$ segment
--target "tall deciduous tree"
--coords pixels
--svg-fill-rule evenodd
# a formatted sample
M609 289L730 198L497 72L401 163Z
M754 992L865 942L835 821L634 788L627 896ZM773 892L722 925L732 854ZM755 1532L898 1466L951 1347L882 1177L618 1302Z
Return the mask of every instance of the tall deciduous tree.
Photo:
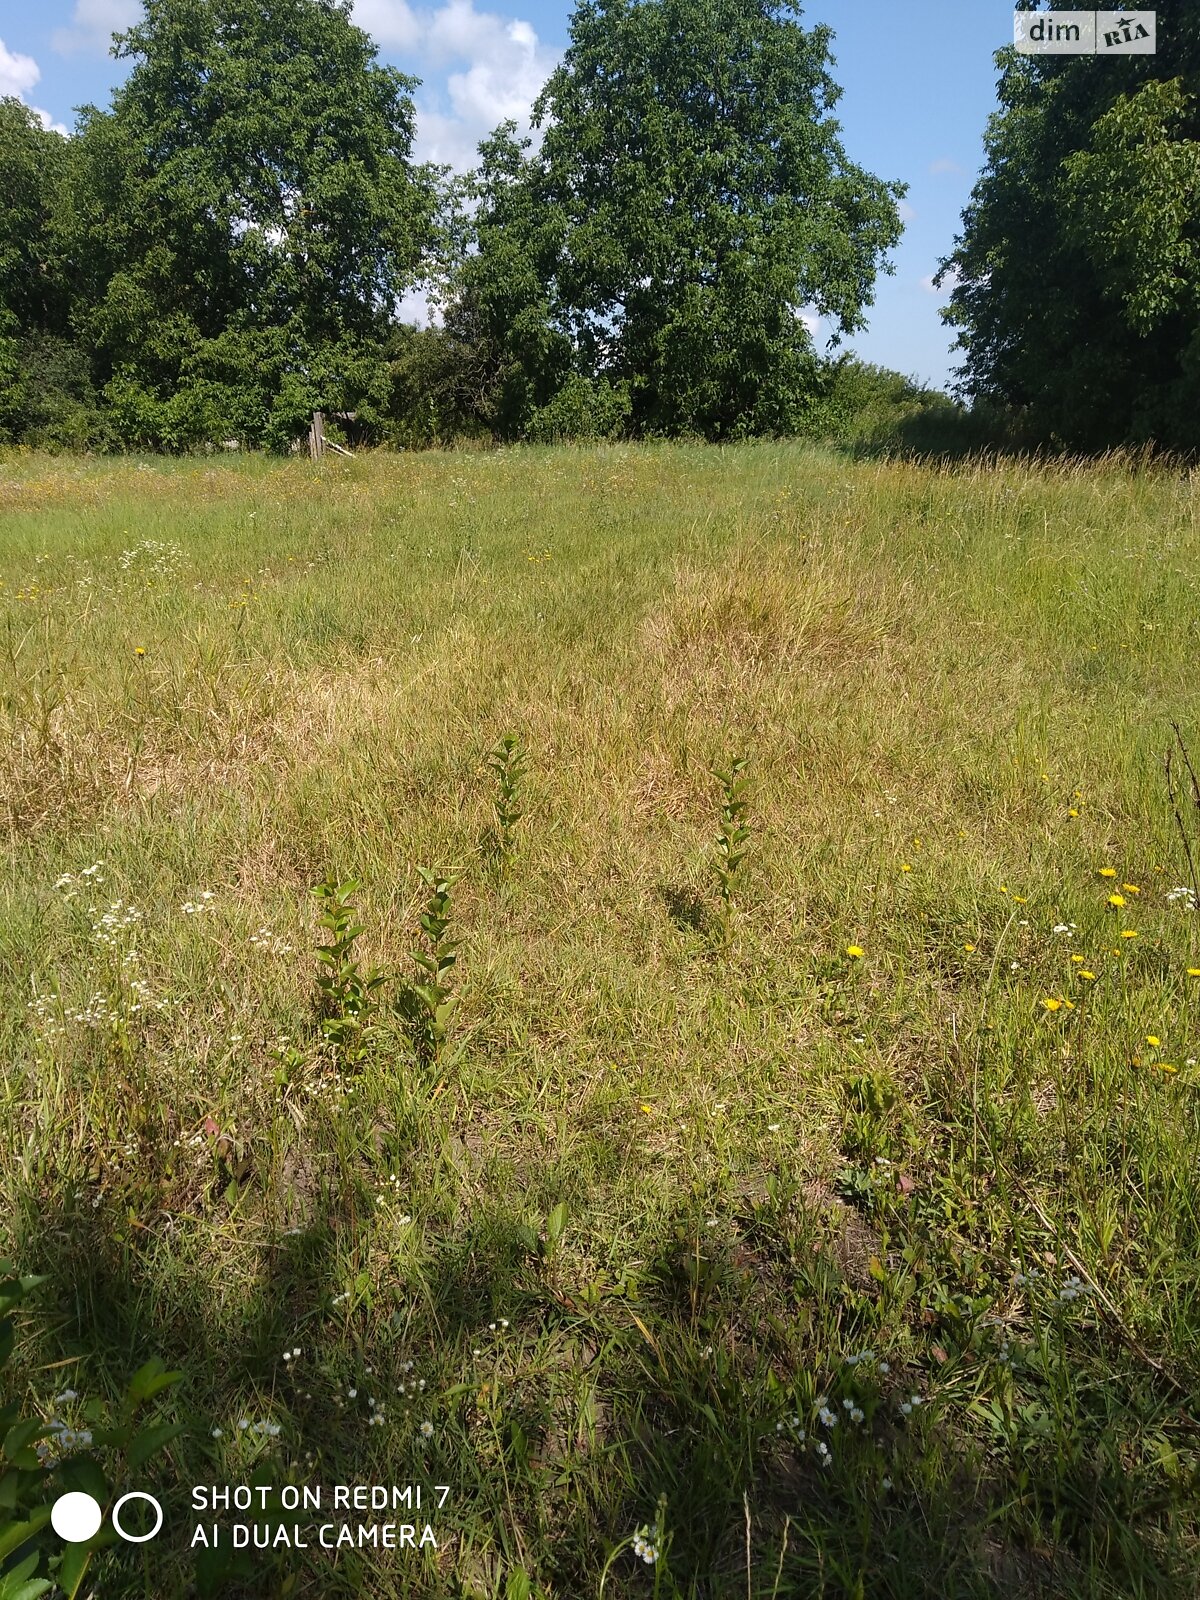
M414 280L432 228L433 173L412 166L413 80L376 63L374 45L351 21L349 0L146 0L145 20L116 39L115 53L135 63L107 113L88 107L81 121L72 225L75 254L82 267L78 317L123 436L153 444L180 444L229 430L253 442L282 443L313 407L353 404L399 296Z
M53 414L73 410L70 377L87 384L86 366L65 337L68 325L69 297L65 263L59 241L58 214L70 153L69 142L61 134L45 129L36 114L13 97L0 98L0 438L53 434ZM70 369L66 381L44 382L49 367L59 379Z
M1016 409L1034 438L1085 450L1148 441L1185 449L1200 446L1200 14L1183 9L1161 14L1157 54L1128 57L1018 55L1012 48L999 53L999 108L988 124L985 168L974 190L955 249L942 264L942 278L954 277L946 319L958 328L965 359L960 375L968 392Z
M841 94L830 74L829 29L800 27L800 6L768 0L581 0L572 19L570 48L535 105L534 122L545 131L532 154L503 129L484 148L479 191L478 252L465 263L458 315L466 309L491 342L501 394L499 410L511 432L528 425L533 412L573 374L608 404L614 386L627 392L636 429L726 438L752 432L788 432L802 426L817 386L818 362L801 310L810 305L845 333L860 327L883 256L900 236L897 202L904 186L881 182L847 160L831 110Z

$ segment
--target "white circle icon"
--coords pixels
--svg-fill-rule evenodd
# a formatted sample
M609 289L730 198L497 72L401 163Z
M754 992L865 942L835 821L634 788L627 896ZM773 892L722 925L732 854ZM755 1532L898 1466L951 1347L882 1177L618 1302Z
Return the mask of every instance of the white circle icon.
M143 1491L130 1491L120 1497L112 1507L111 1518L114 1531L126 1542L135 1543L146 1542L156 1536L163 1524L163 1509L155 1497ZM138 1534L126 1532L121 1526L119 1520L119 1512L129 1501L143 1500L153 1507L157 1514L157 1520L149 1532Z
M99 1530L103 1517L101 1506L94 1497L84 1492L75 1491L62 1495L54 1503L51 1512L51 1524L55 1532L66 1542L79 1543L87 1541Z

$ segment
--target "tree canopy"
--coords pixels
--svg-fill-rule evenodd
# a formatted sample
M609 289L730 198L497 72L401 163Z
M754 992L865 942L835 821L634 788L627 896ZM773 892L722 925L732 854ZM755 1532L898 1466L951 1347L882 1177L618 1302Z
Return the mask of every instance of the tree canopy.
M65 226L77 276L76 321L124 438L169 445L231 433L256 443L286 441L313 407L353 403L365 360L394 317L396 300L415 278L429 241L434 207L432 175L412 166L413 81L376 62L374 46L350 20L349 0L147 0L144 21L116 38L116 52L135 64L108 111L86 108L76 140Z
M954 281L947 314L965 354L962 375L967 392L1017 409L1033 438L1087 450L1148 441L1186 449L1200 442L1200 13L1179 10L1161 31L1155 55L1119 57L1018 55L1013 49L1000 52L999 108L988 123L985 166L963 218L962 232L941 270Z
M847 160L831 110L841 93L830 75L829 29L800 27L798 6L769 0L583 0L572 17L570 48L533 108L542 141L536 150L504 128L481 149L476 254L465 261L455 318L473 320L492 340L496 417L517 433L573 378L614 414L613 392L622 392L636 430L725 438L751 432L789 432L801 427L819 389L816 351L801 312L806 308L831 318L842 333L859 328L885 253L901 234L897 203L905 186L878 180Z

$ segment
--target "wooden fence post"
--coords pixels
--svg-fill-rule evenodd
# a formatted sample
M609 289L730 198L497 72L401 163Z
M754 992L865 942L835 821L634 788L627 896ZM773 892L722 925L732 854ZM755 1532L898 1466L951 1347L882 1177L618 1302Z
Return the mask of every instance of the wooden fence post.
M315 410L312 415L312 421L309 432L309 451L311 459L316 460L324 454L326 446L323 424L323 413Z

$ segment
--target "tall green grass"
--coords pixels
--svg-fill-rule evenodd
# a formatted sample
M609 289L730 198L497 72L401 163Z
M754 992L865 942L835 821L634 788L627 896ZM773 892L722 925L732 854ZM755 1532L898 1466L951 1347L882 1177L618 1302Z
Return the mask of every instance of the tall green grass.
M188 1425L155 1472L169 1516L160 1540L96 1557L96 1593L538 1597L1189 1595L1196 1574L1200 1344L1200 921L1162 764L1174 721L1198 752L1196 482L1123 462L932 469L777 443L730 448L615 446L298 463L0 461L4 890L0 906L3 1074L0 1253L47 1277L20 1329L23 1399L49 1417L58 1392L110 1396L150 1354L185 1372L167 1413ZM191 1551L191 1484L247 1482L256 1469L272 1482L448 1484L434 1551L261 1552L244 1571ZM355 879L361 969L387 974L362 1052L340 1060L321 1025L316 884ZM457 954L444 1043L421 1050L395 998L416 980L413 933L431 892L420 862L450 881ZM745 754L746 852L727 917L712 865L730 753ZM510 733L523 749L519 810L497 871L495 750Z

